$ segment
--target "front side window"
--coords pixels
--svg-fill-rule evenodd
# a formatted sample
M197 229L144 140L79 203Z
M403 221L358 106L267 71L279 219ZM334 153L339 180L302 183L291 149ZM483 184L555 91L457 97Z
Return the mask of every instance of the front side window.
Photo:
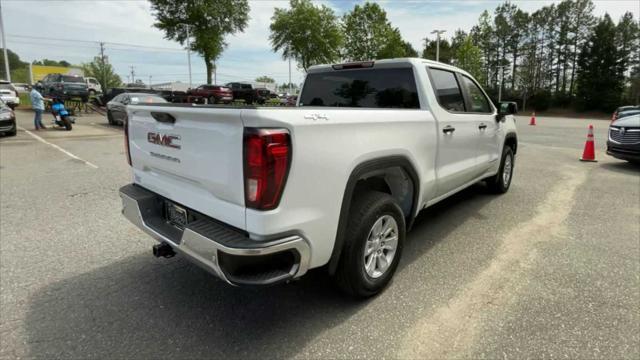
M419 108L419 102L413 70L409 68L397 68L395 69L371 69L343 70L309 74L306 79L300 101L300 106L349 107L376 108L396 108L415 109Z
M430 68L429 71L439 104L446 110L454 112L464 112L465 110L464 99L461 90L454 73L453 72L434 68Z
M475 82L468 77L462 74L462 81L467 90L471 107L470 112L483 113L491 113L492 109L490 105L488 100L482 91Z

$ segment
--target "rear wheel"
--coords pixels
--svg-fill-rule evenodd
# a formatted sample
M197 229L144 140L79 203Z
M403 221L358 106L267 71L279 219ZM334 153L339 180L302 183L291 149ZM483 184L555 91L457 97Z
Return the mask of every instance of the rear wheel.
M214 96L210 96L208 100L208 103L211 104L217 104L217 101L215 97Z
M63 117L61 120L66 130L68 131L72 130L72 126L71 122L68 117Z
M352 296L363 298L372 296L380 292L387 286L394 274L399 262L405 236L405 220L401 209L393 197L384 193L371 191L362 194L355 200L350 211L345 242L336 274L336 280L341 289Z
M495 193L499 194L506 193L509 189L513 174L514 166L514 156L513 151L511 147L504 145L500 166L497 174L487 179L486 182L490 190Z

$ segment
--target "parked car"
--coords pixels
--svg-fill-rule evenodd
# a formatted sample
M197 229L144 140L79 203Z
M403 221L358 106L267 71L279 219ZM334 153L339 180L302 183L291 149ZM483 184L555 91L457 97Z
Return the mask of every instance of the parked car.
M183 103L187 102L187 98L188 96L187 92L183 91L161 90L154 90L155 93L162 97L169 102L174 103Z
M632 162L640 163L640 113L626 117L620 118L612 122L609 127L609 135L607 143L607 154L608 154L616 158L626 160Z
M505 193L510 188L518 145L514 116L516 103L506 103L497 108L469 73L447 64L421 59L392 59L357 63L312 66L308 70L296 108L286 109L269 107L205 108L186 104L130 105L125 138L126 154L134 183L120 188L124 216L161 243L154 246L154 255L168 257L178 253L234 285L268 285L301 277L311 268L325 267L345 291L358 297L372 296L386 287L396 270L408 230L420 211L482 180L492 192Z
M187 90L187 94L190 96L198 96L207 99L208 103L211 104L223 103L227 104L231 103L234 99L234 95L232 90L228 87L224 86L212 85L201 85L196 88Z
M8 81L4 80L0 80L0 99L8 106L12 109L14 109L20 104L20 100L18 92L12 83Z
M88 87L84 77L72 75L54 74L49 74L39 83L42 87L44 96L55 97L65 99L80 98L83 102L87 102L89 97Z
M24 83L13 83L14 88L18 91L18 94L23 93L27 93L31 91L31 85Z
M95 96L96 94L100 94L102 93L102 89L101 85L97 79L92 77L86 77L85 80L87 84L89 93L91 96Z
M618 119L619 118L619 114L622 112L630 110L640 110L640 105L634 105L636 106L628 105L627 106L623 106L619 107L613 112L611 120L614 121Z
M15 136L17 132L16 118L13 109L6 104L1 98L0 101L0 132L7 136Z
M263 91L268 89L253 89L251 84L236 82L226 83L226 87L231 88L233 93L234 100L243 100L247 104L252 104L255 102L259 104L264 104L267 99L268 94Z
M121 93L113 98L112 100L107 103L107 117L109 125L124 124L127 119L127 106L133 104L163 104L168 102L164 98L156 94L150 93Z
M102 96L102 103L105 104L109 102L117 96L117 95L125 93L155 93L154 91L150 91L150 89L146 88L138 87L140 88L111 88L107 93Z

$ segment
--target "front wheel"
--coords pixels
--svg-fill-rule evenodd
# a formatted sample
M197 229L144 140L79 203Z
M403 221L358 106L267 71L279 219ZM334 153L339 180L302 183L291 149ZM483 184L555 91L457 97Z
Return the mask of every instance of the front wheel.
M369 191L358 196L352 206L350 211L344 246L336 274L336 280L341 289L352 296L363 298L372 296L380 292L387 286L394 274L399 262L405 237L405 221L403 213L396 200L388 194L374 191Z
M513 150L510 146L504 145L500 166L497 174L487 179L486 182L490 190L495 193L499 194L506 193L509 189L513 174L514 166L515 162Z

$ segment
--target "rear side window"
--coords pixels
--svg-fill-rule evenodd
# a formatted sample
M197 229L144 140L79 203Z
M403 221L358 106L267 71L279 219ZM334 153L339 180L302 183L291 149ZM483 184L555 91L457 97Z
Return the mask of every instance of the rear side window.
M489 104L488 100L482 91L475 82L468 77L464 75L461 76L464 86L466 87L469 98L471 109L469 109L470 112L483 113L491 113L492 109Z
M324 73L312 73L307 76L301 96L300 106L352 107L375 108L398 108L415 109L420 108L414 75L411 68L393 69L344 70Z
M429 70L436 93L439 104L446 110L456 112L465 112L464 99L461 90L454 73L449 71L431 68Z

